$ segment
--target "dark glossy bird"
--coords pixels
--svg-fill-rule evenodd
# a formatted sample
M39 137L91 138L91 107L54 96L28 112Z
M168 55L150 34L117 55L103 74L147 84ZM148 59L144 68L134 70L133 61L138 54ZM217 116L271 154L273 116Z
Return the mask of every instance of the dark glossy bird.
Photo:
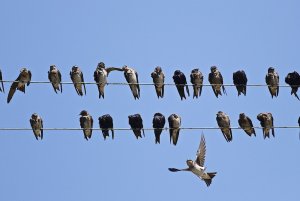
M142 118L140 114L133 114L135 115L130 115L128 116L129 120L129 126L130 124L132 131L133 129L133 132L137 139L140 137L141 139L142 137L141 132L143 132L143 136L145 137L145 135L143 127L143 122Z
M165 125L165 119L164 115L163 115L160 113L155 113L153 119L152 123L153 123L154 132L155 136L155 144L160 143L160 136L162 132Z
M2 72L0 68L0 80L1 84L0 88L0 92L4 92L2 93L6 92L4 90L4 84L3 83Z
M216 119L219 127L220 127L221 131L222 131L223 135L227 142L233 141L232 140L232 132L230 124L230 120L228 115L221 111L220 111L215 115L217 115Z
M210 68L211 72L209 74L209 82L212 86L213 91L216 97L218 97L218 95L222 95L221 88L222 88L224 94L227 95L225 88L223 84L223 78L221 73L216 66L213 66Z
M207 187L209 187L213 179L217 173L218 172L206 172L206 168L204 165L205 161L206 149L206 144L204 135L201 135L201 138L199 146L196 154L196 158L195 161L191 160L190 159L186 161L188 168L182 169L172 168L168 168L170 172L187 171L191 172L206 183Z
M26 68L22 68L20 71L19 75L15 81L16 82L13 82L10 88L7 99L7 103L9 103L11 100L16 90L18 90L24 93L25 93L25 85L29 86L31 81L31 77L32 77L31 71Z
M154 70L155 71L151 73L151 77L152 77L156 92L158 98L163 98L164 94L164 81L165 77L161 67L157 66Z
M91 115L85 110L82 110L80 113L81 117L80 118L80 125L83 130L84 136L85 139L87 140L91 138L93 129L93 119Z
M186 88L186 89L188 96L190 96L186 78L184 74L180 70L176 70L174 73L173 78L173 80L176 85L176 87L180 96L181 100L186 99L184 88L185 86Z
M30 124L33 132L36 139L37 141L40 137L41 141L43 138L43 122L42 118L37 114L35 113L33 114L32 115L30 120Z
M99 125L102 130L102 133L103 135L105 141L107 136L108 138L109 136L109 130L111 130L112 134L112 139L114 139L113 121L113 118L108 114L106 114L98 118L99 122Z
M86 94L86 88L85 86L83 74L79 67L75 65L76 66L73 66L71 71L70 72L70 76L73 83L76 91L78 95L83 96L82 86L84 89L84 94Z
M250 138L253 133L255 137L256 135L254 127L253 129L253 124L251 119L243 113L240 113L238 122L240 127L246 132L246 134L250 136Z
M257 119L260 121L260 124L263 128L263 134L264 140L267 136L269 139L270 135L269 134L270 130L272 130L272 134L274 138L275 136L274 125L274 121L273 117L271 113L261 113L257 115Z
M274 96L277 97L279 93L279 76L273 67L269 67L268 70L268 72L265 78L266 83L268 86L268 88L273 99Z
M61 74L57 67L55 65L51 65L50 68L50 70L48 72L48 78L50 82L51 82L54 89L55 93L57 93L57 91L61 91L62 94L62 83L61 85L62 78Z
M122 71L122 69L120 68L112 67L106 68L104 63L103 62L99 62L97 66L95 71L94 72L94 79L97 84L98 89L99 93L99 98L104 98L104 89L107 83L107 79L110 72L113 71L117 70L118 71Z
M124 65L122 69L124 71L124 75L127 82L128 83L133 95L135 100L140 98L140 89L138 77L138 73L132 68L128 67L129 66Z
M242 92L246 97L247 81L248 81L247 78L246 74L243 70L239 70L233 73L233 82L236 87L236 88L238 92L238 97Z
M171 114L168 118L169 126L170 139L170 143L174 142L172 143L175 145L176 145L178 141L180 131L181 121L181 117L179 115L175 114Z
M294 72L288 73L289 74L285 77L285 81L289 86L290 84L291 90L292 88L291 92L291 96L292 95L294 94L297 99L300 100L297 94L298 89L300 86L300 76L295 70Z
M197 97L196 98L200 97L202 92L203 76L202 72L199 71L199 69L193 69L191 72L190 76L191 82L193 85L193 98Z

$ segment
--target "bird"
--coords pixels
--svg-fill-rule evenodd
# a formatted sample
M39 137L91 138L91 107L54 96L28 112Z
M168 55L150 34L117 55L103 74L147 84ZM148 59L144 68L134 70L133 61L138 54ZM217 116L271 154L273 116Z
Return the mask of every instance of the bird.
M81 115L80 120L80 125L83 130L84 136L85 139L87 140L91 138L93 129L93 119L91 115L85 110L82 110L79 115Z
M176 70L174 73L173 78L173 80L176 85L176 87L180 96L181 100L186 99L184 88L185 86L186 88L186 89L188 96L190 96L189 91L189 90L186 79L185 75L180 70Z
M32 77L31 71L26 68L21 68L19 75L15 81L16 82L13 82L10 88L7 99L7 103L9 103L11 100L16 90L18 90L24 93L25 93L25 85L29 86L31 81L31 77Z
M43 121L41 117L36 113L33 113L31 116L30 123L32 130L37 141L38 139L39 141L39 137L42 141L43 137Z
M159 113L155 113L153 119L152 123L153 123L154 132L155 136L155 144L159 143L160 145L160 136L163 130L162 129L164 128L165 124L165 116L163 114Z
M255 137L256 135L254 127L253 129L253 124L251 119L243 113L240 113L239 116L238 122L240 127L251 137L251 136L253 133Z
M238 92L238 96L240 96L242 92L243 93L245 97L246 95L247 84L247 80L248 82L246 74L243 70L239 70L233 73L233 82L236 87L236 88Z
M143 132L143 136L145 137L145 135L143 127L143 121L140 114L133 114L135 115L130 115L128 116L129 122L129 126L130 124L132 131L133 129L133 132L137 139L140 137L141 138L142 138L141 131Z
M97 66L95 71L94 72L94 79L97 84L97 86L99 93L99 100L101 97L104 98L104 90L105 86L107 83L107 78L110 72L113 71L117 70L118 71L122 71L122 69L120 68L112 67L106 68L104 63L103 62L99 62Z
M257 118L260 122L260 124L263 128L263 134L264 140L267 136L268 138L270 137L269 133L271 129L272 130L272 134L274 138L275 136L274 125L274 121L273 117L271 113L263 112L265 113L259 113L257 116Z
M168 168L169 171L174 172L183 171L187 171L191 172L206 183L207 187L208 187L211 185L212 181L212 179L216 176L217 172L206 172L206 167L204 166L206 154L206 143L204 135L202 133L200 143L196 154L196 158L195 161L191 160L190 159L186 161L186 163L188 167L184 169L170 168Z
M86 94L86 88L85 86L83 74L79 67L75 65L76 66L73 66L70 72L70 76L73 83L76 91L78 95L83 96L82 85L84 89L84 94Z
M202 92L203 76L202 72L199 71L199 69L193 69L191 72L190 76L191 82L193 85L193 98L197 97L196 98L200 97Z
M231 127L230 124L230 120L228 115L221 111L220 111L215 115L217 115L216 119L219 127L221 130L223 134L223 135L227 142L231 142L232 140L232 131L230 127Z
M132 68L131 68L126 65L125 64L122 68L122 71L124 71L124 75L126 80L129 85L135 100L140 98L140 89L138 77L138 73Z
M285 82L289 85L290 85L292 90L291 91L291 95L293 95L294 94L297 99L300 100L297 94L298 89L300 86L300 74L299 76L298 72L294 71L295 72L288 73L288 74L285 78Z
M273 99L274 96L277 97L279 93L279 76L273 67L269 67L268 70L268 72L265 78L266 83L268 86L268 88Z
M103 135L105 141L107 136L108 138L109 136L109 130L111 130L112 134L112 139L114 139L113 121L113 118L108 114L106 114L98 118L99 122L99 125L102 130L102 133Z
M181 121L181 117L179 115L175 114L171 114L168 118L169 126L170 139L170 143L174 142L173 143L173 145L176 145L178 141L180 131Z
M6 92L4 90L4 84L3 83L2 72L0 68L0 80L2 87L0 85L0 92L4 92L2 93Z
M48 72L48 78L50 82L51 82L54 89L55 93L57 93L57 90L62 92L62 87L61 80L62 82L62 77L60 72L56 66L57 65L52 65L51 64L50 69Z
M223 92L226 96L227 94L225 88L223 84L223 78L221 73L216 66L213 66L210 68L211 72L209 74L209 81L212 86L213 91L216 97L218 98L218 95L222 95L221 88L222 87Z
M159 66L157 66L151 74L151 78L152 77L156 92L158 98L163 98L164 94L164 81L165 77L161 67Z

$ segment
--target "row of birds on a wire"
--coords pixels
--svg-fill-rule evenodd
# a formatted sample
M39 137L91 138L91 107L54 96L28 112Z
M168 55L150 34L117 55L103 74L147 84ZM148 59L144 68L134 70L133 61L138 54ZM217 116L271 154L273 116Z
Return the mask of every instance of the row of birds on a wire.
M123 71L124 75L133 95L134 99L140 99L140 90L139 79L137 71L134 69L125 65L121 68L117 67L110 67L106 68L104 62L99 62L94 73L94 80L97 85L99 93L99 98L104 98L104 91L109 73L113 71ZM26 68L22 68L16 80L12 84L9 91L7 99L7 103L10 102L17 89L25 94L25 86L30 84L32 75L31 71ZM227 95L223 81L223 76L216 66L211 66L208 78L210 84L216 97L217 97L223 93ZM83 96L86 92L86 88L83 73L78 66L73 66L70 72L70 76L78 95ZM272 98L278 96L279 92L279 76L274 67L270 67L265 77L265 81L267 85ZM157 66L151 74L158 99L164 97L165 76L161 67ZM186 76L180 70L176 70L173 75L173 79L181 99L181 100L186 99L185 90L188 96L190 96L189 88L188 88ZM192 69L190 76L190 80L193 86L193 98L197 98L201 96L204 77L202 73L199 69ZM233 82L237 89L238 95L244 94L246 97L247 89L247 84L248 80L245 71L240 70L233 73ZM48 78L52 85L55 92L59 91L62 92L62 76L59 70L55 65L51 65L48 74ZM298 89L300 86L300 75L295 71L288 74L285 78L286 83L291 86L291 95L293 95L299 100L297 93ZM0 90L4 92L4 88L1 69L0 72L0 79L1 83Z

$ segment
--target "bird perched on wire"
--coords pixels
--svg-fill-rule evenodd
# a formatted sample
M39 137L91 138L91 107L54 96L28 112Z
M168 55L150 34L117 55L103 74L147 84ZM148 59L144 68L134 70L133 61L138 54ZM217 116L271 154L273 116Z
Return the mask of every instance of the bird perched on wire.
M206 149L206 144L204 135L202 133L200 143L196 154L196 158L195 161L191 160L187 160L186 163L188 167L184 169L171 168L167 168L172 172L185 171L187 171L191 172L206 183L207 187L209 187L211 183L213 178L216 176L217 172L206 172L206 168L204 165L205 161Z
M7 103L9 103L11 100L16 90L18 90L24 93L25 93L25 85L29 86L31 81L31 77L32 77L31 71L26 68L22 68L20 71L19 75L15 81L16 82L13 82L10 88L7 99Z
M263 128L263 134L264 140L267 136L269 139L270 135L269 134L270 130L272 130L272 134L274 138L275 136L274 125L274 121L273 117L271 113L259 113L257 116L257 118L260 122L260 124Z
M157 66L151 74L151 78L152 77L156 92L158 98L163 98L164 94L164 81L165 77L161 67L159 66Z
M243 70L239 70L233 73L233 82L236 87L236 88L238 92L238 97L242 92L246 97L247 81L248 81L247 78L246 74Z
M43 138L43 121L41 117L36 113L35 113L31 115L30 124L33 132L36 139L37 141L40 137L41 141Z
M289 86L290 84L291 90L292 88L291 93L292 96L294 94L297 99L300 100L297 94L298 89L300 86L300 74L299 76L298 72L294 71L295 72L287 73L289 74L285 77L285 81Z
M128 83L133 95L135 100L140 98L140 89L138 77L138 73L132 68L131 68L126 65L125 64L122 68L122 71L124 71L124 75L127 82Z
M79 67L75 65L76 66L73 66L70 72L70 76L73 83L76 91L78 95L83 96L82 86L84 89L84 94L86 94L86 89L84 81L84 77L82 72Z
M174 142L173 143L173 145L176 145L178 141L180 131L181 121L181 117L179 115L175 114L171 114L168 118L169 127L170 139L170 143Z
M213 91L216 97L218 98L218 95L222 95L221 88L222 88L224 94L227 95L225 88L223 84L223 78L221 73L216 66L213 66L210 68L211 72L209 74L209 81L212 86Z
M130 115L128 116L129 120L129 126L130 124L132 131L133 129L133 132L137 139L140 137L141 139L142 137L141 132L143 132L143 136L145 137L145 135L143 127L143 122L142 118L140 114L133 114L135 115Z
M191 82L193 85L193 98L197 98L201 96L202 90L203 78L204 80L202 72L197 69L193 69L191 72L190 76Z
M271 67L269 67L268 70L268 72L265 78L266 83L268 86L269 91L273 99L273 96L277 97L279 93L279 76L277 72L276 73L275 68Z
M186 99L184 88L185 86L186 88L186 89L188 96L190 96L189 91L189 90L186 79L185 75L180 70L176 70L174 73L173 78L173 80L176 85L176 87L180 96L181 100Z
M4 90L4 84L3 83L2 72L0 68L0 80L2 87L0 85L0 92L4 92L2 93L6 92Z
M84 136L85 139L87 140L91 138L93 129L93 119L91 115L85 110L82 110L79 115L81 115L81 116L79 120L80 120L80 125L83 130Z
M243 113L240 113L239 115L239 119L238 121L239 125L246 133L248 136L249 134L250 138L253 133L255 137L256 135L254 127L253 129L253 124L251 119Z
M233 141L232 140L232 132L230 124L230 120L228 115L221 111L220 111L215 115L217 115L216 119L219 127L220 127L221 131L222 131L223 135L227 142Z
M160 113L155 113L153 119L152 123L153 123L154 132L155 136L155 144L159 143L160 145L160 136L163 130L165 123L165 116Z
M102 133L103 135L105 141L107 136L108 138L109 136L109 130L111 130L112 134L112 139L114 139L113 121L113 118L108 114L106 114L98 118L99 122L99 125L102 130Z
M57 90L62 92L62 83L61 85L62 78L61 74L59 70L56 66L57 65L52 65L51 64L50 69L48 72L48 78L50 82L51 82L54 89L55 93L57 93Z

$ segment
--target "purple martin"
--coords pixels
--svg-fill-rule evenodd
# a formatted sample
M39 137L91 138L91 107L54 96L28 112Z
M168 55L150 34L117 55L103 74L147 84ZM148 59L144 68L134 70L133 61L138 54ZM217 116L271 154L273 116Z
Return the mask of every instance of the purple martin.
M124 74L125 78L129 85L133 95L135 99L139 99L140 97L140 89L138 77L138 73L132 68L127 67L129 66L124 65L122 68L122 69L124 72Z
M85 139L87 140L91 138L93 129L93 119L91 115L85 110L82 110L79 115L81 115L80 120L80 125L83 130L84 136Z
M76 91L78 95L83 96L82 85L84 89L84 94L86 94L86 88L85 86L83 74L79 67L75 65L76 66L73 66L71 71L70 72L70 76L73 83Z
M112 139L114 139L113 121L113 118L108 114L106 114L98 118L100 127L102 129L102 133L105 141L107 136L108 138L109 136L109 130L111 130L112 134Z
M216 119L219 127L220 127L221 131L222 131L223 135L227 142L233 141L232 140L232 132L230 124L230 120L228 115L221 111L220 111L215 115L217 115Z
M186 89L188 96L190 96L189 91L189 90L186 79L185 75L180 70L176 70L174 73L173 78L174 82L176 85L176 87L180 96L181 100L186 99L184 88L185 86L186 88Z
M292 90L291 91L291 95L293 95L293 93L298 100L299 100L299 98L297 94L298 89L300 86L300 74L299 76L298 72L294 71L295 72L288 73L288 74L285 78L285 82L289 85L290 85Z
M156 93L158 98L163 98L164 94L164 81L165 77L161 67L157 66L154 70L155 71L151 73L151 77L153 78L153 82L155 87Z
M61 85L62 78L61 74L57 67L55 65L51 65L50 68L50 70L48 72L48 78L50 82L51 82L54 89L55 93L57 93L57 90L62 92L62 83Z
M0 68L0 80L2 87L0 85L0 92L4 92L2 93L6 92L4 90L4 84L3 83L2 72Z
M181 117L179 115L175 114L171 114L168 118L169 126L170 140L170 144L173 140L173 144L176 145L178 141L180 131L181 121Z
M160 136L162 132L165 125L165 119L164 115L163 115L160 113L155 113L153 119L152 123L153 123L154 132L155 136L155 141L156 145L158 142L160 145Z
M140 137L141 138L142 138L141 131L143 132L143 136L145 137L145 135L143 127L143 121L140 114L133 114L135 115L130 115L128 116L129 120L129 126L130 124L132 131L133 129L133 132L137 139Z
M227 95L225 88L223 84L223 78L221 73L216 66L213 66L210 68L211 72L209 74L209 81L212 86L213 91L216 97L218 98L218 95L222 95L221 88L222 86L223 93Z
M248 81L247 78L246 73L242 70L240 70L233 73L233 82L236 87L236 88L238 92L238 97L242 92L246 97L247 81Z
M203 78L203 74L198 70L200 69L193 69L191 72L190 76L191 82L193 85L193 98L199 98L197 97L201 96L202 90Z
M269 139L270 135L269 134L270 130L272 130L272 134L274 138L275 136L274 125L274 121L273 117L271 113L261 113L257 115L257 119L259 120L261 125L263 128L263 134L264 140L267 136Z
M251 136L253 133L255 137L256 135L254 127L253 129L253 124L251 119L243 113L240 113L238 122L240 127L251 137Z
M273 99L273 96L277 97L279 93L279 76L273 67L269 67L268 70L268 72L265 78L266 83L268 86L268 88Z
M37 114L36 113L32 114L30 121L31 127L37 141L40 137L41 141L43 138L43 122L42 118Z

